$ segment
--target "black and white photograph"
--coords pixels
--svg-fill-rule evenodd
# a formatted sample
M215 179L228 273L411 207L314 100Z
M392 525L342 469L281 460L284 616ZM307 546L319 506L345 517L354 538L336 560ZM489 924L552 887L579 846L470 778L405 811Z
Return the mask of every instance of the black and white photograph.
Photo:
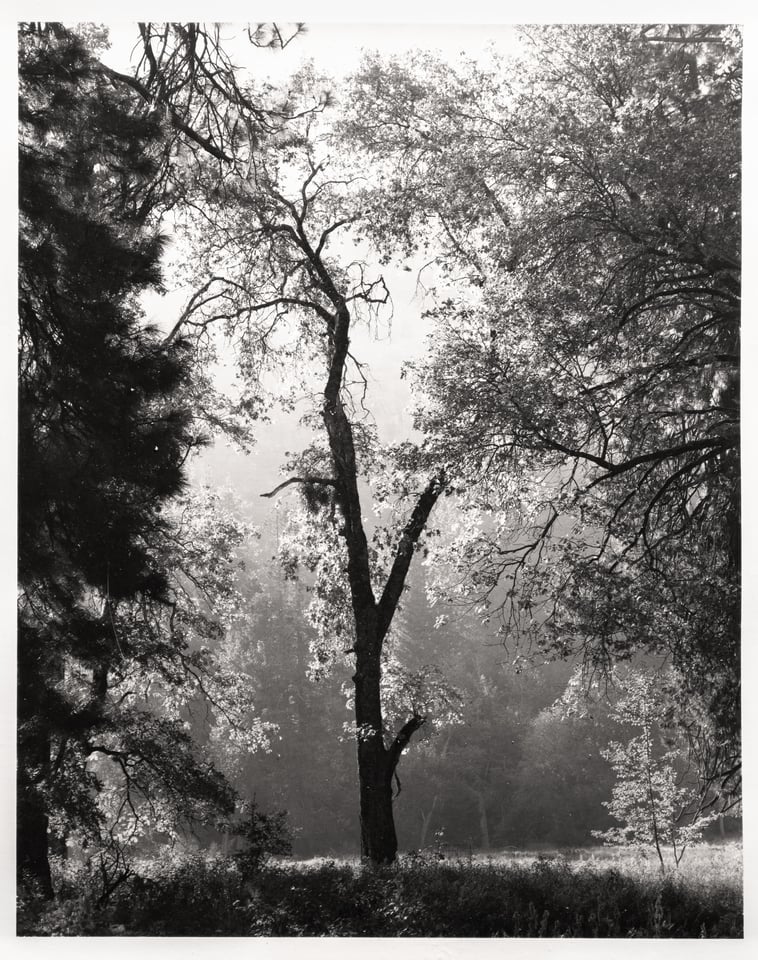
M529 22L529 6L500 12L525 22L421 21L214 21L202 21L114 19L17 20L17 317L17 577L15 755L7 779L14 781L16 938L260 938L242 947L333 937L446 941L416 958L456 956L456 942L530 941L743 939L741 366L743 28L737 22Z

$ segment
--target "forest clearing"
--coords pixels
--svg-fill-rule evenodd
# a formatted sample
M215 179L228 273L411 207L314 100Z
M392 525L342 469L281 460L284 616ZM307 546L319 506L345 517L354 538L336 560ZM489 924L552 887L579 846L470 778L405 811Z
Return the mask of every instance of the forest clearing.
M742 32L731 24L474 25L411 30L389 25L32 22L19 24L19 186L17 899L19 936L740 938L742 934L741 588L742 576L740 385Z
M148 880L132 880L102 908L73 875L70 879L70 900L64 895L58 904L22 918L21 932L42 932L51 935L136 936L346 936L549 937L738 938L742 936L742 852L739 843L723 847L700 847L676 873L663 875L647 856L602 848L544 854L525 851L457 858L434 851L404 856L393 867L368 868L355 858L350 862L320 858L306 862L272 860L253 878L246 880L226 862L199 858L141 865Z

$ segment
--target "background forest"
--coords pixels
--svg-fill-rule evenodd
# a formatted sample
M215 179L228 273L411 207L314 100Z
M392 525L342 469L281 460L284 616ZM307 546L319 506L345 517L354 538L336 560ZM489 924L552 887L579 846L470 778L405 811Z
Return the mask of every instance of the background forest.
M134 23L131 59L119 62L101 26L29 23L19 26L19 397L18 858L19 932L523 936L739 936L740 783L740 566L739 409L741 33L734 26L526 26L480 57L367 53L349 76L330 78L307 60L286 81L261 80L255 66L309 42L305 26ZM568 863L601 842L621 848L628 866ZM700 855L700 880L688 880L678 867Z

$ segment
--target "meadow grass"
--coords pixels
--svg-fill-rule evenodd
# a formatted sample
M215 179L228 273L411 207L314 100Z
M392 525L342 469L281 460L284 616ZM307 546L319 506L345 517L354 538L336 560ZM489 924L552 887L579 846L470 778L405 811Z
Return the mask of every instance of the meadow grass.
M662 875L656 860L628 850L504 851L486 856L438 851L401 857L395 866L376 868L351 860L273 861L246 875L233 860L196 855L177 856L168 861L143 863L139 874L124 882L106 903L97 903L95 879L70 870L54 906L25 904L20 914L19 933L42 935L343 936L400 937L626 937L717 938L742 936L741 846L734 843L690 849L680 868Z

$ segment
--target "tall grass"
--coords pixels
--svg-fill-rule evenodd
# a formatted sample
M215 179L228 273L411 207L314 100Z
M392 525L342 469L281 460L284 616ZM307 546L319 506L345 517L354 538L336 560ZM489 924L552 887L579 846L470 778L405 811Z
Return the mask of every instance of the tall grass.
M27 903L20 913L19 933L56 935L335 936L520 937L738 937L742 936L741 851L737 845L698 849L680 870L663 876L652 861L626 853L574 851L570 857L532 856L451 859L414 855L384 869L343 862L272 862L246 877L232 861L193 856L162 864L150 864L119 888L108 903L98 907L94 880L85 874L69 877L59 903L51 908Z

